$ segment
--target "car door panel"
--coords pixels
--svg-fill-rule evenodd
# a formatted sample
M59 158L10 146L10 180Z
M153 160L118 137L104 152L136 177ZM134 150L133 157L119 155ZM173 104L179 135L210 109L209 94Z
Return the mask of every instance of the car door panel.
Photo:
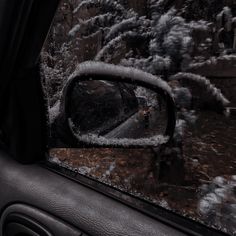
M48 213L25 204L18 203L8 206L4 211L1 218L1 227L6 234L7 235L14 235L20 232L25 233L45 236L58 235L68 235L75 236L82 235L82 232L73 227Z
M0 165L2 168L0 175L0 185L2 189L0 200L0 209L3 214L1 218L1 227L8 210L12 213L9 209L23 209L23 213L33 218L29 206L34 209L38 209L37 216L37 220L40 221L40 215L46 213L53 216L56 223L52 223L48 222L47 228L55 228L58 223L65 222L75 228L90 235L101 235L105 236L116 235L175 235L179 236L184 234L157 221L121 203L95 191L79 184L78 183L52 172L38 165L22 165L11 159L8 155L0 152ZM63 232L55 235L65 235ZM43 226L46 222L40 222Z

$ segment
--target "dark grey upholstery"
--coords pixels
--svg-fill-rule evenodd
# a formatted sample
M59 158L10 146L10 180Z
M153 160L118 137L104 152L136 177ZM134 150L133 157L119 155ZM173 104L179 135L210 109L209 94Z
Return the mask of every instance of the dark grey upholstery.
M75 182L54 173L37 165L22 165L16 162L4 153L0 152L0 164L1 168L0 177L0 206L1 212L8 204L20 203L30 205L43 211L47 212L81 230L89 235L96 235L109 236L120 235L146 236L151 235L176 236L185 235L171 228L116 201L85 187Z

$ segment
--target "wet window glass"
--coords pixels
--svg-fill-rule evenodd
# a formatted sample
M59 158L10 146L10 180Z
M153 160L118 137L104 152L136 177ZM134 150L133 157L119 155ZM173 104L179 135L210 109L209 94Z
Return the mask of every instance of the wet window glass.
M62 0L41 55L42 81L48 106L49 146L50 162L120 189L184 216L233 235L236 231L236 60L236 0L210 0L206 1L196 0L181 1L157 0Z

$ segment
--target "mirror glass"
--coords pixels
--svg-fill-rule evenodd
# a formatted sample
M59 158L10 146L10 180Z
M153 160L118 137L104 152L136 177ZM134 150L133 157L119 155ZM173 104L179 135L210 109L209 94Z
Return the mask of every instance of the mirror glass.
M69 93L67 94L66 113L70 129L78 141L92 144L122 146L158 146L161 144L166 143L169 138L165 136L168 120L168 116L165 98L156 92L147 88L138 86L132 84L90 79L92 80L77 80L73 85Z

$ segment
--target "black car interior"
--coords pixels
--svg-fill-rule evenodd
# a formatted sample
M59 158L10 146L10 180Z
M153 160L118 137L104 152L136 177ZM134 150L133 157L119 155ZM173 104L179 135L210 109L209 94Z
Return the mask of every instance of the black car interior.
M153 214L148 214L124 203L111 195L103 193L83 182L79 182L53 171L44 164L47 157L47 113L40 80L40 53L59 3L59 0L44 1L40 0L0 0L0 7L0 92L0 124L1 128L0 175L0 236L42 236L89 235L93 236L98 235L104 236L123 235L143 236L154 235L166 236L195 235L223 235L218 232L186 219L174 222L175 215L171 217L167 221L164 216L173 214L161 210L158 218Z

